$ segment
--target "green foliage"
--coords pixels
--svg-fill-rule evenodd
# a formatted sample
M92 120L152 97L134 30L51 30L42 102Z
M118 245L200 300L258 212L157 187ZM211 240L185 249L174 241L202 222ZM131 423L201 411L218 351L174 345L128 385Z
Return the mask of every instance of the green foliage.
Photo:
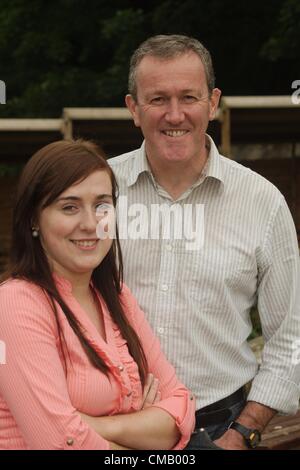
M19 175L23 167L23 165L21 164L7 165L9 164L0 164L0 177L6 177L15 176Z
M300 48L300 4L299 0L285 0L280 10L277 22L273 33L262 49L262 56L266 57L274 62L281 58L297 60L298 72L299 70Z
M155 0L148 2L129 0L88 0L55 0L51 2L44 0L0 0L0 79L5 81L7 86L7 104L0 107L0 117L59 117L63 107L76 106L123 106L126 91L129 60L132 53L141 41L154 34L167 33L181 33L198 37L209 49L213 55L217 76L217 85L222 88L224 94L290 94L291 81L298 78L300 42L299 33L299 16L300 4L298 0L254 0L250 1L222 0Z
M125 65L132 50L136 46L132 38L141 39L138 33L139 25L142 29L142 10L136 15L129 7L131 2L109 2L98 0L91 0L87 3L81 0L56 0L49 2L38 0L27 1L23 0L0 0L0 50L1 78L7 83L7 105L0 109L2 115L9 116L35 117L42 116L60 116L62 107L71 106L99 106L123 104L126 87L126 76Z
M262 331L261 326L259 315L257 308L258 307L253 307L250 313L250 315L251 321L253 326L252 331L248 339L249 340L250 340L257 337L262 335Z

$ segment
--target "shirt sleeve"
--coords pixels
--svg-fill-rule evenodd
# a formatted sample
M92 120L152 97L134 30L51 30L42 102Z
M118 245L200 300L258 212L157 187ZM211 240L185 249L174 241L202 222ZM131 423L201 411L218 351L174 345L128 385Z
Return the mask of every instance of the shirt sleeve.
M28 448L32 450L58 450L109 449L109 443L82 421L80 416L70 401L65 374L57 347L58 337L54 317L47 299L37 287L26 282L17 280L4 283L0 288L0 311L1 339L6 345L6 363L0 366L0 393L8 407Z
M168 362L160 347L160 343L154 334L142 311L138 305L134 297L126 285L123 285L122 294L123 301L126 313L131 317L134 328L138 335L145 353L148 362L149 372L159 379L161 396L161 401L154 404L154 406L162 409L169 413L174 419L181 434L181 438L172 450L183 449L188 442L195 425L195 399L192 393L177 379L174 367Z
M300 363L300 306L299 251L294 224L288 206L282 196L280 205L273 215L266 237L264 249L260 255L258 299L258 307L265 344L262 357L262 365L253 381L248 400L255 401L268 406L284 414L296 413L299 401Z

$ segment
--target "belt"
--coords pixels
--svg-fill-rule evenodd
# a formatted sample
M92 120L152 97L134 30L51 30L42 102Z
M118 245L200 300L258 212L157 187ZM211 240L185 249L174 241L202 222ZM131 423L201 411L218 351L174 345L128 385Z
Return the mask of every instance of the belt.
M211 425L219 424L229 419L231 415L231 411L229 408L239 402L245 400L245 394L244 387L242 387L229 396L214 403L200 409L196 411L196 423L195 427L196 429Z

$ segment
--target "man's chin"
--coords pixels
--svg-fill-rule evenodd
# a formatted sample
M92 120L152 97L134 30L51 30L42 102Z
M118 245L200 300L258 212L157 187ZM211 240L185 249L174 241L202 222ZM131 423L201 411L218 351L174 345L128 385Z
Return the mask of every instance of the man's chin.
M190 156L186 153L182 152L168 152L163 155L163 160L167 162L174 163L178 163L188 161L190 160Z

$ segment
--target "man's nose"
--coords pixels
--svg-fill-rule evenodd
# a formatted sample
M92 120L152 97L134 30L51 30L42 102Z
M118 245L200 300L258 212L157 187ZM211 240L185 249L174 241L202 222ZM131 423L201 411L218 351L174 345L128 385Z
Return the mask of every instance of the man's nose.
M171 99L168 104L165 117L168 122L172 124L178 124L182 123L185 117L184 112L183 106L182 105L179 101L178 99Z

